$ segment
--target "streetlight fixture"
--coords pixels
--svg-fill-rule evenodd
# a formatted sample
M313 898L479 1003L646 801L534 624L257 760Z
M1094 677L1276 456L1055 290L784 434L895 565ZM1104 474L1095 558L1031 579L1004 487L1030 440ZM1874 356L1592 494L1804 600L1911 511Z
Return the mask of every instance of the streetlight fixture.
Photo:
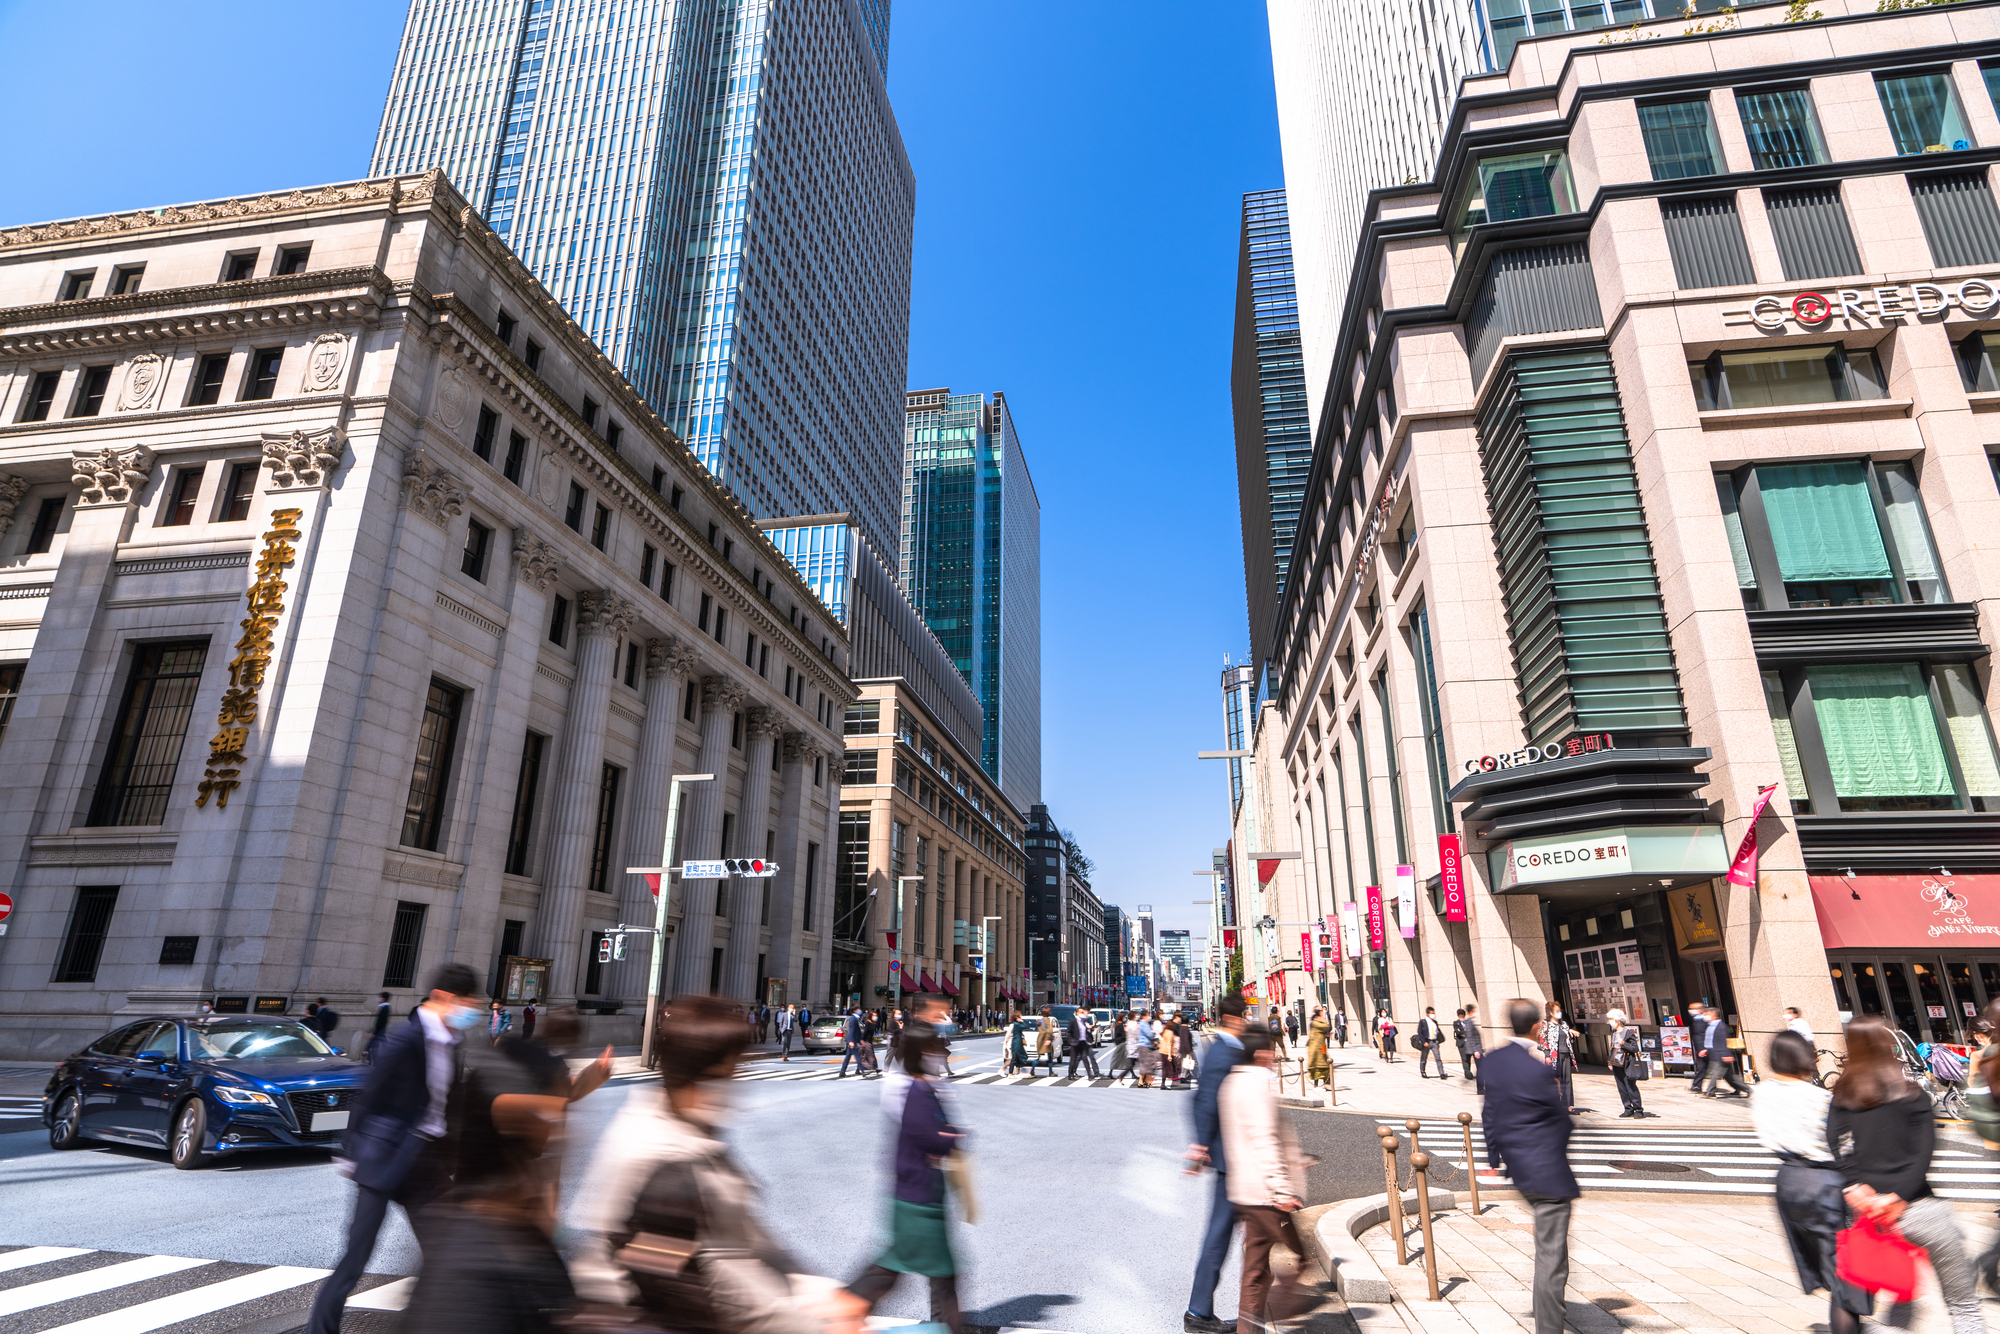
M904 943L903 927L904 905L904 884L911 882L922 883L926 876L898 876L894 918L894 929L896 944L897 966L890 971L894 974L893 1009L899 1011L901 1007L902 976L901 959Z
M653 1066L664 956L664 934L668 913L671 884L675 868L670 865L675 849L683 784L714 781L714 774L674 775L671 780L669 808L659 867L650 868L627 868L627 874L658 875L655 917L648 968L648 988L642 1044L642 1063L647 1069Z

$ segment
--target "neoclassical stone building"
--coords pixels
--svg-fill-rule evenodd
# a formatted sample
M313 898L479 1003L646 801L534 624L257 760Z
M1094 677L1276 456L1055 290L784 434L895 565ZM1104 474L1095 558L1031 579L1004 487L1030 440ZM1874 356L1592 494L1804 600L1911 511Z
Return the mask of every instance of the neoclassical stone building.
M456 958L505 987L604 1012L602 1037L629 1038L645 988L643 936L623 963L597 963L597 934L654 916L647 882L624 868L660 864L671 773L715 773L686 791L679 844L685 856L764 856L783 866L776 878L675 886L667 988L822 997L847 679L848 634L777 551L449 185L435 173L0 231L0 868L14 906L0 938L0 1057L64 1052L125 1013L217 1008L276 1012L323 995L354 1019L380 989L406 1007L435 964Z

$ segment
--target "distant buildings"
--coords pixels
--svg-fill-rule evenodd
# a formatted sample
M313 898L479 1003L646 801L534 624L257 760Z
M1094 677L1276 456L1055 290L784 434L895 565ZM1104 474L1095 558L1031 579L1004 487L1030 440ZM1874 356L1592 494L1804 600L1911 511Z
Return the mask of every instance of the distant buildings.
M952 394L949 389L911 391L907 396L900 571L904 587L979 698L986 715L981 765L1023 811L1041 800L1040 506L1004 395Z

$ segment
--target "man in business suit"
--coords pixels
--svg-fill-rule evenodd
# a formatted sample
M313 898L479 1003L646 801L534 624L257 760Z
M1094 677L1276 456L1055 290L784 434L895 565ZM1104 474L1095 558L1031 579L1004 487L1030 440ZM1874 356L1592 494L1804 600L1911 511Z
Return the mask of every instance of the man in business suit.
M1717 1098L1750 1097L1750 1091L1740 1076L1734 1049L1727 1046L1733 1031L1718 1009L1708 1007L1707 1055L1709 1059L1708 1072L1710 1083L1709 1096ZM1725 1081L1730 1085L1732 1093L1723 1093L1720 1086Z
M1711 1021L1703 1005L1697 1003L1690 1007L1690 1046L1693 1059L1693 1071L1688 1092L1698 1095L1704 1094L1703 1083L1712 1075L1720 1071L1711 1071L1708 1050L1708 1034Z
M1218 1003L1214 1036L1200 1059L1192 1107L1193 1138L1186 1155L1188 1174L1198 1174L1205 1166L1216 1174L1209 1216L1184 1323L1185 1334L1233 1334L1238 1322L1219 1319L1214 1312L1214 1293L1229 1250L1236 1214L1227 1192L1226 1165L1219 1114L1219 1094L1224 1078L1245 1058L1240 1038L1246 1025L1247 1006L1240 995L1224 995Z
M850 1062L855 1063L857 1075L865 1079L867 1067L860 1050L865 1029L860 1008L856 1006L850 1012L845 1021L843 1062L836 1078L845 1078Z
M1412 1044L1418 1049L1420 1056L1420 1078L1427 1077L1427 1065L1434 1058L1439 1067L1438 1079L1448 1079L1442 1053L1443 1027L1437 1019L1434 1007L1427 1007L1418 1025Z
M1098 1077L1100 1073L1093 1052L1089 1022L1089 1012L1079 1005L1072 1014L1068 1023L1066 1035L1069 1045L1069 1077L1076 1078L1080 1065L1091 1077Z
M1542 1016L1542 1007L1531 1000L1515 999L1506 1003L1511 1039L1483 1057L1480 1068L1485 1095L1482 1123L1491 1168L1504 1169L1534 1211L1535 1245L1533 1304L1536 1334L1563 1334L1564 1298L1569 1269L1567 1238L1572 1202L1581 1193L1566 1157L1573 1123L1551 1067L1545 1064L1530 1034Z
M459 1068L458 1042L485 1023L487 1011L474 970L462 963L448 963L439 968L428 996L411 1019L390 1029L376 1049L366 1081L343 1139L342 1155L357 1191L344 1254L316 1296L307 1327L308 1334L337 1334L345 1304L369 1260L390 1202L399 1203L413 1219L449 1187L447 1111Z
M1465 1077L1477 1081L1477 1091L1483 1094L1485 1090L1481 1065L1484 1054L1483 1037L1480 1028L1476 1002L1468 1002L1464 1008L1463 1017L1455 1021L1461 1040L1460 1045Z

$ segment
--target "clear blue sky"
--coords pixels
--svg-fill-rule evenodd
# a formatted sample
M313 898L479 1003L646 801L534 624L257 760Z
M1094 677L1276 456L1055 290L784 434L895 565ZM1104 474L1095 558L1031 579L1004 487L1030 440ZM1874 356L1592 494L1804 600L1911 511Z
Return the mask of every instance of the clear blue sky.
M1043 507L1045 801L1097 862L1096 890L1123 907L1153 903L1161 926L1204 927L1206 882L1190 875L1227 836L1223 774L1193 751L1220 747L1220 660L1247 644L1227 379L1240 194L1281 184L1263 5L1253 0L894 0L890 90L919 181L910 386L1007 391ZM406 0L345 0L336 7L285 0L204 0L194 7L99 0L83 8L0 0L0 49L11 53L0 113L15 132L0 139L0 225L357 178L366 172Z

